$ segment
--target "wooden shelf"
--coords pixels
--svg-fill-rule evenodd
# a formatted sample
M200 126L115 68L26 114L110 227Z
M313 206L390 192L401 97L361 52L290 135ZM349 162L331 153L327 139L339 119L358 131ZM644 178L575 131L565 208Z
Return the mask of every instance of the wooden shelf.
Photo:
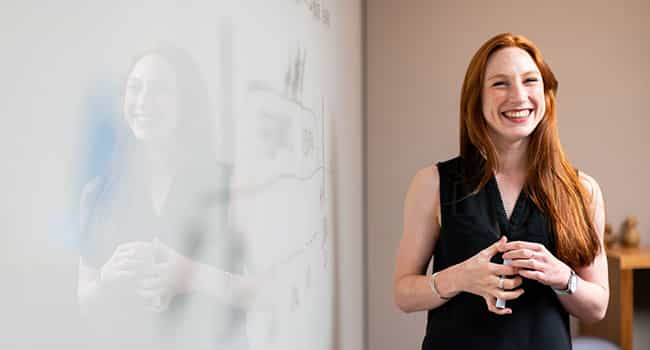
M608 258L619 259L620 269L650 269L650 246L644 246L636 248L614 247L606 250Z

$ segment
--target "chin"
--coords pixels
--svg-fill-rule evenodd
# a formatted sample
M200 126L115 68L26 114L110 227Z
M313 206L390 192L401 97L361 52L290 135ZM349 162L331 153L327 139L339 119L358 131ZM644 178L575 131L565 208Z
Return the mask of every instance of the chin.
M140 127L133 125L131 128L132 133L136 140L142 141L146 141L150 139L151 139L151 131L145 128Z
M508 139L513 142L516 142L523 141L529 138L532 133L531 131L530 133L526 133L511 135L508 136Z

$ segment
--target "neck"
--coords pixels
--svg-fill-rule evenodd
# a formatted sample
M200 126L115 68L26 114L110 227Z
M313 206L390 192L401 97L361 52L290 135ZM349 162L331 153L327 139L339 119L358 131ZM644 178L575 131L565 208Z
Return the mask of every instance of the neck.
M170 153L167 147L161 147L161 145L157 145L147 144L145 147L147 166L148 167L150 176L153 181L162 179L166 179L172 175L172 168L170 162L169 155Z
M495 169L496 173L506 175L520 175L525 173L527 161L527 156L528 138L512 142L508 141L496 141L494 142L499 163L499 168Z

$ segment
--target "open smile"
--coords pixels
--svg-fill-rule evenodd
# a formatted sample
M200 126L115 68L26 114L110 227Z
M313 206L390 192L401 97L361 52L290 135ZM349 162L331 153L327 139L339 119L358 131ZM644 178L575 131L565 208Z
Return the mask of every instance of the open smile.
M501 116L505 118L509 121L513 123L520 124L524 123L528 121L530 116L532 116L534 109L515 109L517 110L512 110L501 112Z
M534 109L520 109L518 110L513 110L502 112L501 111L501 115L509 119L521 119L526 118L532 114L533 110Z

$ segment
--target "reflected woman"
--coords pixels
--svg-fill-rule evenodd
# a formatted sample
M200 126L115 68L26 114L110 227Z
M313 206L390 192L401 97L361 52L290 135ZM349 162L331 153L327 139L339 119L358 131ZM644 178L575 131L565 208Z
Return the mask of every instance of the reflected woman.
M92 181L86 187L82 196L81 228L84 235L79 266L78 298L82 312L87 316L97 343L110 348L181 348L185 349L244 348L245 342L241 332L243 314L233 297L238 281L233 272L238 272L241 256L239 240L227 230L228 189L231 166L216 161L213 151L214 140L207 92L196 64L186 52L174 47L157 47L138 56L131 67L125 85L122 130L109 173Z

